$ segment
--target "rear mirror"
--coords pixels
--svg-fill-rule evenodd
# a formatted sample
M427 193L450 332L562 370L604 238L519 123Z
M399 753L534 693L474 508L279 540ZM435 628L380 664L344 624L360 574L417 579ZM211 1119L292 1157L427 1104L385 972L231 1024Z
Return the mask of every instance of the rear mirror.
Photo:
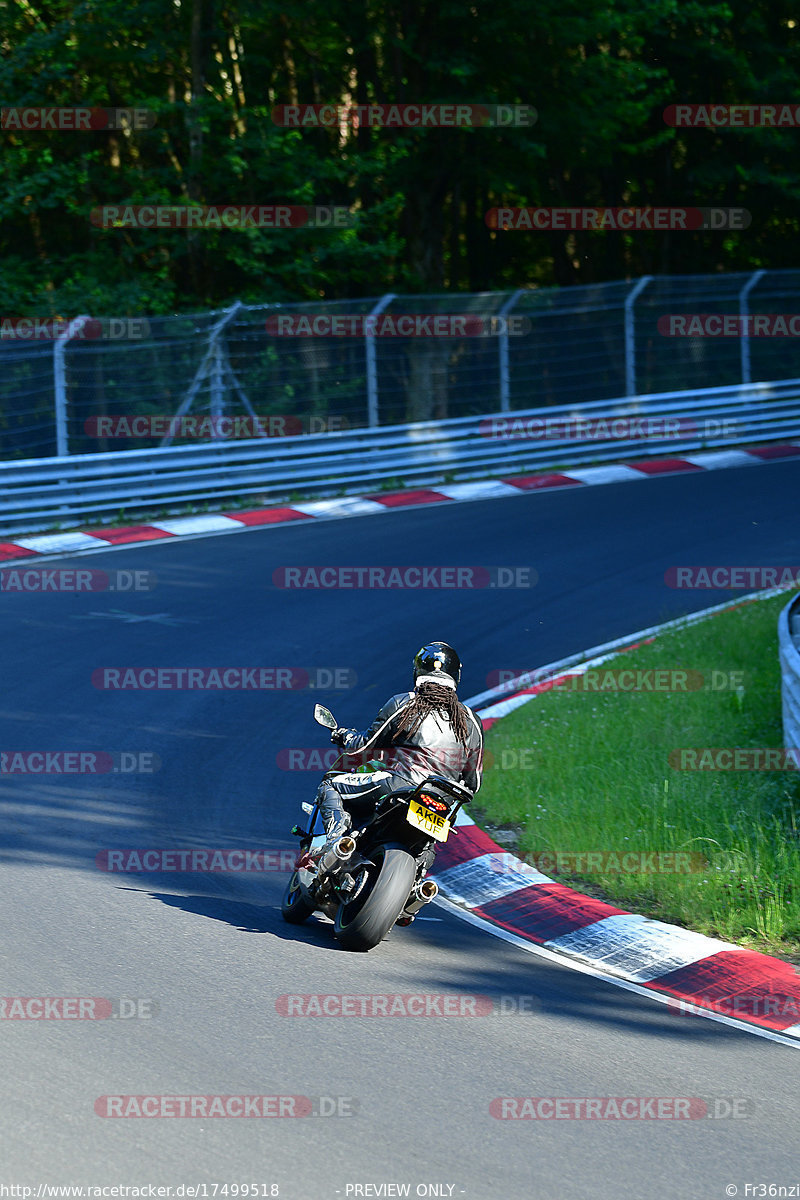
M314 710L314 719L320 724L330 729L336 729L338 725L331 712L325 707L316 703Z

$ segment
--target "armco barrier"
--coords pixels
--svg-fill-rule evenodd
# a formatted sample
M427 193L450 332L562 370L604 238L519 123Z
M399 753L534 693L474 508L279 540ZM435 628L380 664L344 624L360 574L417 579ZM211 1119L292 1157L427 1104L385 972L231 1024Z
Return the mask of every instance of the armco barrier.
M779 651L782 680L782 702L784 745L787 749L800 747L800 596L795 596L781 612L778 624Z
M0 527L7 536L59 526L66 528L124 510L148 511L251 497L279 500L294 492L324 496L353 493L402 483L418 486L504 474L687 453L706 449L791 439L800 436L800 379L680 392L671 392L478 416L292 437L208 441L187 446L0 462ZM600 436L596 423L622 419L672 423L668 437L632 430L632 436ZM594 432L581 438L571 424L569 436L540 436L532 422L572 422L591 421ZM507 421L508 439L495 435L501 421Z

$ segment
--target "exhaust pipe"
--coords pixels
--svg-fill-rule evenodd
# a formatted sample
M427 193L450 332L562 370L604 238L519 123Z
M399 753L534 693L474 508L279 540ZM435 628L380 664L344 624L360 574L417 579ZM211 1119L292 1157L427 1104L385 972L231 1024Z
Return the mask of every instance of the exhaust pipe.
M355 839L349 835L344 835L338 839L330 849L319 859L319 872L332 872L343 867L352 856L356 848Z
M413 916L426 904L433 900L438 895L439 889L437 883L432 879L425 879L418 881L413 890L411 898L403 910L403 916Z

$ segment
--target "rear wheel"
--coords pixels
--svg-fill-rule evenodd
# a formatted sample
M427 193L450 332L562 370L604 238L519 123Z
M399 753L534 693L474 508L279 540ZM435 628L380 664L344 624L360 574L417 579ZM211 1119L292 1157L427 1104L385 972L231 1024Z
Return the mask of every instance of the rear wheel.
M281 904L281 913L284 920L292 924L301 924L313 913L314 907L304 895L299 884L298 873L295 869L290 877Z
M411 854L400 848L389 848L375 854L375 865L366 864L355 874L356 892L352 899L340 906L335 919L335 936L347 950L368 951L380 943L397 920L413 886L416 873L416 863Z

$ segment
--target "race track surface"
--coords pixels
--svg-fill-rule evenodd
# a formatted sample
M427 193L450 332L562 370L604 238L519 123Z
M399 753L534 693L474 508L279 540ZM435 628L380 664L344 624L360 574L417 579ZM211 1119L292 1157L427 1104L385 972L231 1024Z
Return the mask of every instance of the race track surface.
M797 1184L800 1057L794 1050L706 1020L674 1016L665 1006L524 953L430 905L419 921L366 955L342 952L323 919L295 929L282 922L278 907L286 877L278 855L295 845L287 832L313 794L319 770L287 770L289 748L325 747L325 734L311 719L315 698L332 707L340 723L364 728L386 696L409 685L411 657L422 642L440 637L456 645L465 663L462 697L480 693L496 669L525 669L728 598L730 593L669 589L663 575L672 566L800 564L800 462L741 469L311 523L100 553L47 566L154 571L157 586L146 592L35 595L3 591L2 749L153 753L161 763L154 773L2 775L2 994L8 997L96 997L137 999L139 1015L101 1020L3 1020L2 1154L4 1179L19 1185L183 1185L255 1184L288 1200L405 1194L492 1200L641 1200L644 1196L723 1198L728 1184ZM284 566L371 565L534 567L535 588L289 590L273 585L273 572ZM344 690L107 690L92 684L96 668L267 667L355 672L357 686ZM493 1099L521 1097L728 1097L747 1101L740 1119L500 1120L489 1111ZM273 1118L105 1118L94 1111L99 1096L300 1095L336 1115ZM491 997L505 1013L484 1016L304 1017L282 1015L281 995L396 994ZM97 869L100 850L131 848L255 848L276 853L268 872L124 874Z

